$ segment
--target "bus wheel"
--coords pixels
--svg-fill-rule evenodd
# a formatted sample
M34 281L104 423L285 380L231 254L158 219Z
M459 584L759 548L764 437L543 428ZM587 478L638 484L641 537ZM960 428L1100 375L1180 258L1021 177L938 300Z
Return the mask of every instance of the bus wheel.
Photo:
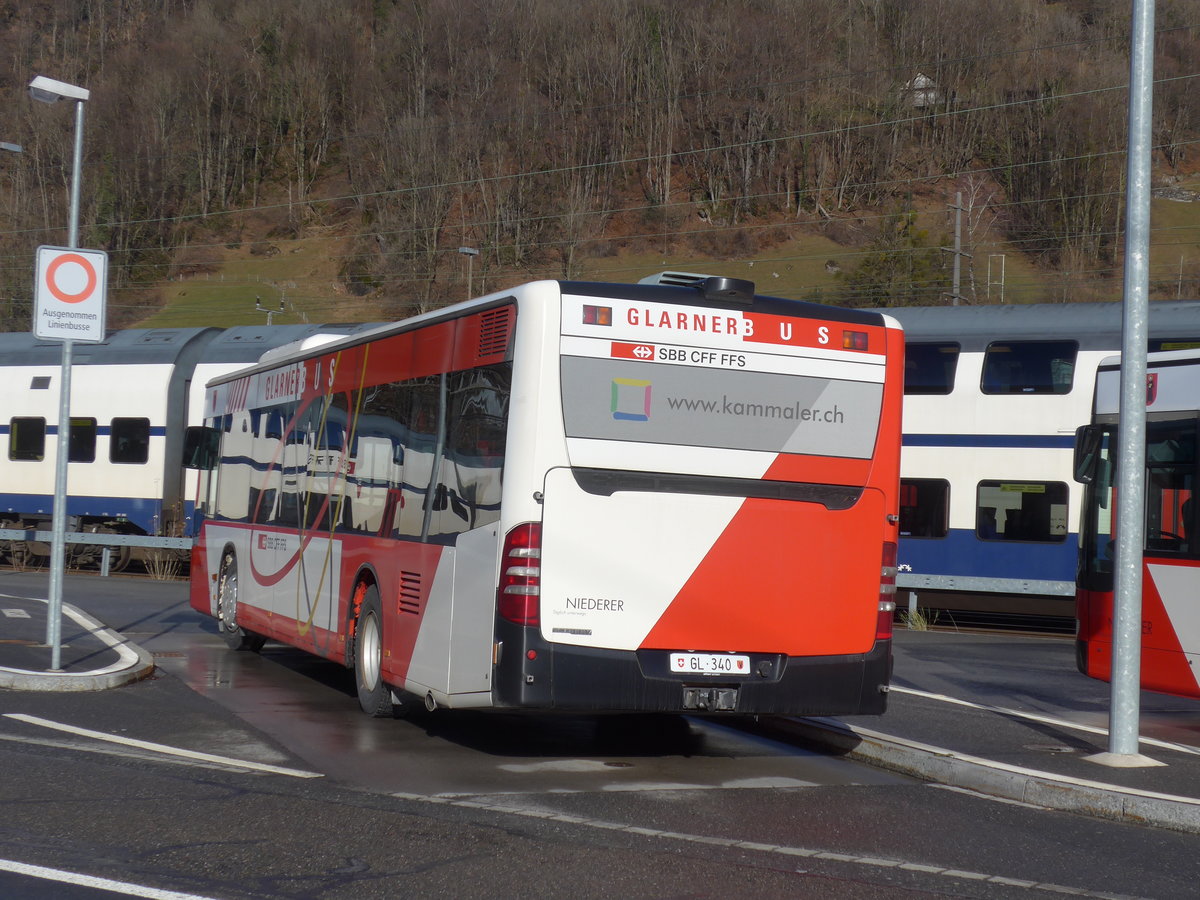
M226 643L232 650L258 652L265 643L265 638L243 629L237 625L237 601L238 581L236 557L232 551L227 551L222 560L218 583L217 602L218 631Z
M353 657L358 700L363 711L373 717L387 717L393 714L391 690L382 680L382 629L378 589L372 585L366 589L355 628Z

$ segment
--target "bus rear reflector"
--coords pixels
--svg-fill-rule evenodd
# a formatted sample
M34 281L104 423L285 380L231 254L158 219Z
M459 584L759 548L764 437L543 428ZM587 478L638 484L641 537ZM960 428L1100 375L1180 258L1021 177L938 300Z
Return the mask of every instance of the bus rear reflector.
M883 545L876 639L891 639L893 632L893 620L895 608L897 561L897 543L886 541Z
M864 351L868 350L868 333L855 331L843 330L843 349L849 350Z
M498 612L503 619L520 625L535 626L540 625L540 576L541 526L537 523L525 523L514 528L505 536L497 601Z

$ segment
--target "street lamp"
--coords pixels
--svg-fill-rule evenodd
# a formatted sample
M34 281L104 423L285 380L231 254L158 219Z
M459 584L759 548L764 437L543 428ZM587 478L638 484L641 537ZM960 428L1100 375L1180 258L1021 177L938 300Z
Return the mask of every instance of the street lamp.
M52 552L47 620L47 643L51 649L51 672L61 669L61 623L62 587L65 553L67 483L69 450L72 340L63 339L62 352L55 487L52 518ZM87 89L38 75L29 85L30 94L36 100L49 103L65 100L75 101L75 126L68 236L68 248L78 248L79 213L84 105L91 95Z
M468 260L468 284L467 299L471 299L473 295L472 282L472 272L473 258L479 255L479 249L466 246L460 246L457 252L467 256Z

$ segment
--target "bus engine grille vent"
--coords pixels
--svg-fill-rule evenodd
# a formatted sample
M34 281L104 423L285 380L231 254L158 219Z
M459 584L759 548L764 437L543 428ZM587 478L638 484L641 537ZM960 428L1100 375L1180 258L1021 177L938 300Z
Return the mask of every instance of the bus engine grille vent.
M400 571L400 582L398 611L403 614L420 615L421 575L415 572Z
M481 313L478 354L480 358L504 354L508 347L512 324L512 306L508 306Z

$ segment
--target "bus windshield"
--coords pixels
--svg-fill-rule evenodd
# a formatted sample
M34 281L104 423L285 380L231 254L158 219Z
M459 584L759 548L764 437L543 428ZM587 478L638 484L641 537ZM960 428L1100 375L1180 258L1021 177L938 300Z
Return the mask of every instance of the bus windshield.
M1197 554L1200 550L1192 499L1196 461L1196 419L1147 422L1145 549L1151 555ZM1113 502L1117 446L1116 426L1103 426L1094 470L1096 478L1087 488L1084 513L1083 570L1087 588L1094 590L1111 590L1115 547Z

